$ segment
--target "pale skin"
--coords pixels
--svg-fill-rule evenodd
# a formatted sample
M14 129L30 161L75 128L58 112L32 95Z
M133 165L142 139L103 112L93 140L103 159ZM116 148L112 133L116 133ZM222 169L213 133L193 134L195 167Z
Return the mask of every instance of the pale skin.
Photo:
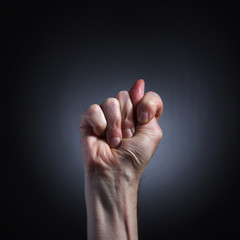
M163 110L163 104L159 95L154 92L150 92L144 93L145 82L140 79L135 82L130 91L120 91L115 98L107 98L100 106L96 104L90 106L82 115L79 127L81 138L81 146L85 175L85 194L87 213L87 228L88 240L122 240L129 239L134 240L138 239L137 218L137 196L139 181L146 167L154 153L162 137L162 131L159 126L158 122Z

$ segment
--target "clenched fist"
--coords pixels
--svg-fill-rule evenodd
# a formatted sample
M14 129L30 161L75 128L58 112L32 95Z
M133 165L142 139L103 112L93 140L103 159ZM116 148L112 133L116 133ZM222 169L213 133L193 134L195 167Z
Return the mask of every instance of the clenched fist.
M145 168L155 151L162 136L162 131L158 124L158 120L162 113L163 109L163 104L158 94L154 92L148 92L144 94L144 80L138 79L129 91L120 91L115 98L107 98L100 106L96 104L89 107L82 115L81 122L79 128L81 135L81 146L85 172L85 186L88 221L88 235L89 239L126 239L137 239L136 218L131 208L126 207L126 205L131 206L135 209L138 184L141 176ZM123 225L129 223L129 227ZM120 196L125 196L122 200ZM128 211L127 218L125 212Z
M106 174L110 171L115 171L128 177L134 177L139 178L144 169L155 151L162 136L162 131L158 124L158 120L161 115L163 108L163 104L159 95L153 92L144 93L144 81L140 79L133 86L130 91L120 91L115 98L108 98L100 106L96 104L90 106L85 113L83 113L79 128L81 133L82 145L82 153L86 172L94 175L94 172L99 171ZM132 176L127 176L128 172Z

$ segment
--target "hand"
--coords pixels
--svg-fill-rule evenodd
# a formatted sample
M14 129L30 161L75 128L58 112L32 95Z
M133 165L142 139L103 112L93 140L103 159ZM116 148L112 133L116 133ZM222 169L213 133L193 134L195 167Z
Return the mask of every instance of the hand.
M137 193L139 180L145 168L155 151L162 136L162 131L158 124L158 120L161 115L163 108L163 104L158 94L151 92L144 94L144 81L140 79L133 86L129 92L125 91L119 92L116 98L108 98L100 106L95 104L91 106L83 113L80 125L82 155L85 169L85 194L87 210L87 215L88 239L94 240L121 239L138 239L137 222Z
M144 81L140 79L133 86L129 92L125 91L119 92L116 98L108 98L100 106L96 104L90 106L82 116L81 122L79 127L81 134L83 159L86 173L91 176L95 174L100 174L106 178L109 174L116 173L131 182L139 180L147 164L155 151L162 136L162 131L158 124L158 120L162 113L163 108L163 104L159 95L153 92L144 93Z

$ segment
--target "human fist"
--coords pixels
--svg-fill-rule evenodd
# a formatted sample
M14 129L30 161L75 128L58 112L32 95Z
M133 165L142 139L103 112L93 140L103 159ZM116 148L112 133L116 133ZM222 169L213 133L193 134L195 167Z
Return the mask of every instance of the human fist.
M113 173L125 178L129 181L139 180L145 168L155 151L162 136L162 131L158 124L158 120L162 114L163 108L163 104L159 95L154 92L148 92L144 95L144 80L138 79L129 91L120 91L115 98L107 98L100 106L96 104L90 106L82 115L79 127L81 138L81 144L82 154L86 176L93 176L97 175L103 177L107 177Z

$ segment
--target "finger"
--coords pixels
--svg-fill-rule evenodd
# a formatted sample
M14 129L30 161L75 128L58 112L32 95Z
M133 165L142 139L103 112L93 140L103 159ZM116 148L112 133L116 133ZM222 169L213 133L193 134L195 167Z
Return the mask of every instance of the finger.
M105 117L107 121L106 136L108 144L113 148L117 148L120 145L122 137L121 124L121 118L120 105L119 101L115 98L107 98L101 105L101 107L104 113Z
M136 81L132 87L129 92L132 102L133 106L135 107L143 97L144 95L145 83L143 79L140 79Z
M99 136L105 135L104 134L105 130L107 126L107 122L105 118L104 114L100 106L96 104L93 104L83 113L81 118L81 122L79 126L79 130L87 130L88 127L91 127L96 135Z
M163 103L160 97L157 93L151 91L145 94L145 95L139 103L137 107L137 114L138 122L142 124L144 124L148 122L154 118L152 117L156 117L157 121L158 120L162 113L163 109Z
M121 124L122 134L123 138L127 138L132 137L135 131L135 127L133 113L133 105L129 95L128 91L120 91L117 96L116 98L117 98L120 104L121 116L122 120Z

